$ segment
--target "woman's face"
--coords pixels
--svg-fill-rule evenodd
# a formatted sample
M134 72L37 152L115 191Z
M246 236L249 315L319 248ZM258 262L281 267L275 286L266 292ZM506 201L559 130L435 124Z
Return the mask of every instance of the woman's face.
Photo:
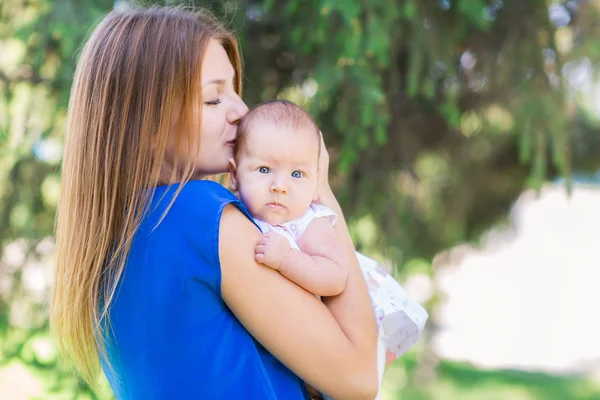
M199 152L192 162L195 168L194 179L228 171L228 160L233 157L233 149L237 133L238 121L247 113L248 108L234 90L235 71L223 47L217 40L211 39L206 50L203 61L201 81L202 87L202 124L199 132L188 132L190 139L200 137L200 143ZM174 151L174 135L172 135L167 146L167 163Z

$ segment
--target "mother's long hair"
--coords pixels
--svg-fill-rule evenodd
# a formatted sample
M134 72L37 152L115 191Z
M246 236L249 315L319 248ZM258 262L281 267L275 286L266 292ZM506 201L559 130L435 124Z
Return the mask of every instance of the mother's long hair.
M70 99L60 198L57 215L56 234L56 272L51 305L51 325L58 335L62 349L70 357L85 380L94 384L98 371L100 354L106 354L104 334L110 308L134 235L149 204L154 189L159 183L169 135L175 135L176 154L188 153L187 160L194 160L193 153L198 151L199 138L188 137L189 132L198 132L201 125L201 66L209 40L216 39L222 43L236 72L235 90L241 95L241 67L236 38L207 13L183 8L153 7L113 11L100 22L83 48L76 70ZM192 163L174 162L171 181L187 182L194 174Z

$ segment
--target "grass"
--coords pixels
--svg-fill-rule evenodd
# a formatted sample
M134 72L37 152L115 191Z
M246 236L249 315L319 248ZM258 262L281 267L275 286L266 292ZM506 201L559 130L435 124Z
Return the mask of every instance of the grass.
M382 400L452 400L456 399L465 400L600 400L600 383L585 377L572 377L558 376L542 373L508 370L482 370L468 364L442 361L436 370L437 378L418 384L415 378L416 362L410 360L391 366L385 374Z

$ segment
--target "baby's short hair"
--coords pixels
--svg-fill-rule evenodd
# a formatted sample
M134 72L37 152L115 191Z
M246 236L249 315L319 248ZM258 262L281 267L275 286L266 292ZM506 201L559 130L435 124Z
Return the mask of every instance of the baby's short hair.
M242 119L238 127L238 133L234 149L234 157L237 162L239 153L244 149L245 142L248 132L256 123L265 122L274 124L277 126L283 126L290 127L295 130L305 129L314 131L318 141L318 150L320 155L321 140L320 139L320 131L314 119L305 111L302 108L291 102L286 100L274 100L260 103L252 108Z

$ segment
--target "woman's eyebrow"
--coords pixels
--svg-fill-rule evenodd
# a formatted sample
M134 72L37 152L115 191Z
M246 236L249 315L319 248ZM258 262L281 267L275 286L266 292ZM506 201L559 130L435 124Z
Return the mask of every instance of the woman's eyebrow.
M214 84L221 85L225 85L226 81L222 79L214 79L205 83L202 87L204 88L210 85Z
M203 88L212 84L223 85L224 85L228 82L224 79L212 79L205 83L202 87ZM236 74L234 73L232 78L231 81L234 82L236 78Z

